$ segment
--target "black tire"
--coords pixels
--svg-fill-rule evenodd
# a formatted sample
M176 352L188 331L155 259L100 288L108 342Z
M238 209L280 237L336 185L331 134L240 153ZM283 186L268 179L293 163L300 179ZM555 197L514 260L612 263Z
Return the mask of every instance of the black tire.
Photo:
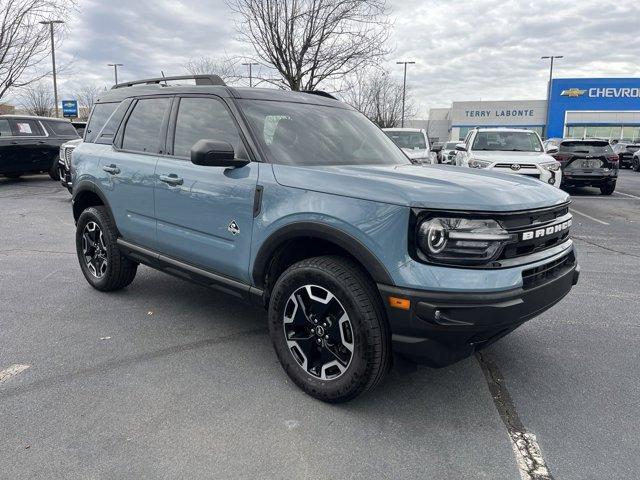
M49 170L49 175L52 180L59 181L60 177L58 167L59 161L59 157L56 155L54 159L50 169Z
M632 169L636 172L639 172L640 170L640 158L638 158L634 157L632 165Z
M81 269L86 279L91 286L101 291L112 291L126 287L134 280L137 270L137 264L122 255L117 245L117 235L115 226L105 207L100 206L96 207L90 207L83 211L78 220L76 231L76 250ZM93 273L84 253L85 243L83 237L89 224L96 225L102 234L100 239L96 239L96 244L100 243L101 258L107 260L103 271Z
M272 341L278 357L286 373L306 393L320 400L331 403L346 402L375 387L389 369L391 362L391 339L385 313L375 285L357 264L347 258L336 256L324 256L302 260L286 270L277 281L273 289L269 306L269 328ZM298 302L292 300L297 293L312 286L316 293L324 290L330 292L338 302L331 301L340 312L346 313L349 325L345 336L342 321L331 321L331 315L324 317L330 309L328 305L321 316L315 317L313 311L317 301L302 312L304 326L314 328L310 318L323 322L325 318L329 325L324 333L332 333L332 345L328 339L321 347L313 342L323 342L321 332L319 338L313 337L318 331L304 334L312 336L312 342L304 344L311 347L310 355L322 355L336 349L350 356L348 363L339 369L343 371L335 378L322 379L317 372L327 367L329 363L321 364L307 361L305 355L303 364L323 365L306 369L301 364L299 350L290 345L289 339L295 337L285 337L285 327L294 323L286 323L287 307L295 303L294 309L290 316L298 318ZM351 338L351 355L344 349L346 336ZM339 333L334 335L336 326ZM342 338L336 343L337 336Z
M600 191L602 195L610 195L615 191L616 183L614 182L612 183L606 184L600 187Z

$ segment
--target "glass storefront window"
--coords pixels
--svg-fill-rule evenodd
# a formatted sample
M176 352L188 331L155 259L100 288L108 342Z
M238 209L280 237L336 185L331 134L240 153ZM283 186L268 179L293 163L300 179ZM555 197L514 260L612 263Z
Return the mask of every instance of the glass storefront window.
M612 139L628 141L640 141L640 126L633 126L613 125L609 126L595 125L567 125L565 128L565 138L600 138L614 140Z
M640 141L640 126L623 126L622 129L622 139L626 141L632 141L630 142Z

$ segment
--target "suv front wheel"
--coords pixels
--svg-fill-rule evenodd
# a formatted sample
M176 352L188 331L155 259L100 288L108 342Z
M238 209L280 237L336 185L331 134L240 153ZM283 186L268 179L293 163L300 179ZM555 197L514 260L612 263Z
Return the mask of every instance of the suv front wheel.
M295 264L286 270L275 284L269 304L269 330L278 358L289 377L303 390L310 395L323 401L335 403L347 401L375 387L390 367L390 336L385 316L375 286L358 265L346 258L333 256L306 259Z
M137 272L137 264L122 255L117 245L117 235L115 227L105 207L99 206L88 208L82 212L77 222L76 237L76 247L78 259L84 276L91 286L101 291L110 291L124 288L132 282Z

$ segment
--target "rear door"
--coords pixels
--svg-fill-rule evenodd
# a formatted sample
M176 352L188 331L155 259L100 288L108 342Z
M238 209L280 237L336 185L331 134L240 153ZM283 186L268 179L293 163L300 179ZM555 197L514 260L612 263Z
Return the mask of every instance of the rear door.
M124 240L149 248L156 249L156 226L154 200L154 175L158 156L164 152L164 140L172 100L171 96L159 96L138 99L132 103L115 137L111 148L105 148L101 158L99 170L99 182L113 213L118 229Z
M12 137L10 141L11 155L11 170L15 172L34 172L48 170L51 166L52 159L47 148L47 137L41 125L37 120L29 118L10 118L9 122L12 133Z
M248 158L244 140L230 109L222 100L214 96L183 96L175 103L167 141L170 155L160 157L157 163L155 197L159 252L206 270L248 283L254 196L257 184L259 163L253 162L239 168L216 167L195 165L190 160L190 148L201 139L224 141L232 145L238 158Z

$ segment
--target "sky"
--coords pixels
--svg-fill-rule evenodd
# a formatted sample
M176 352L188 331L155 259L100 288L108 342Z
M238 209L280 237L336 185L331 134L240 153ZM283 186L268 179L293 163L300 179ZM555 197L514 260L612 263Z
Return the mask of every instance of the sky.
M548 75L548 62L539 58L544 55L564 55L556 63L553 77L640 77L640 36L637 31L640 20L640 11L635 0L604 1L600 0L547 0L527 1L505 0L446 1L440 0L387 0L393 25L389 46L392 51L382 65L402 82L402 66L395 63L399 60L416 61L415 65L408 65L407 85L417 112L416 118L427 118L429 108L450 106L451 101L545 99ZM234 15L222 0L79 0L78 11L67 19L67 34L57 49L58 64L63 67L59 77L60 98L68 97L82 85L112 86L114 70L106 65L115 62L124 64L119 73L120 81L142 78L185 73L184 65L189 59L199 57L254 56L252 49L238 39ZM271 76L265 69L263 76Z

